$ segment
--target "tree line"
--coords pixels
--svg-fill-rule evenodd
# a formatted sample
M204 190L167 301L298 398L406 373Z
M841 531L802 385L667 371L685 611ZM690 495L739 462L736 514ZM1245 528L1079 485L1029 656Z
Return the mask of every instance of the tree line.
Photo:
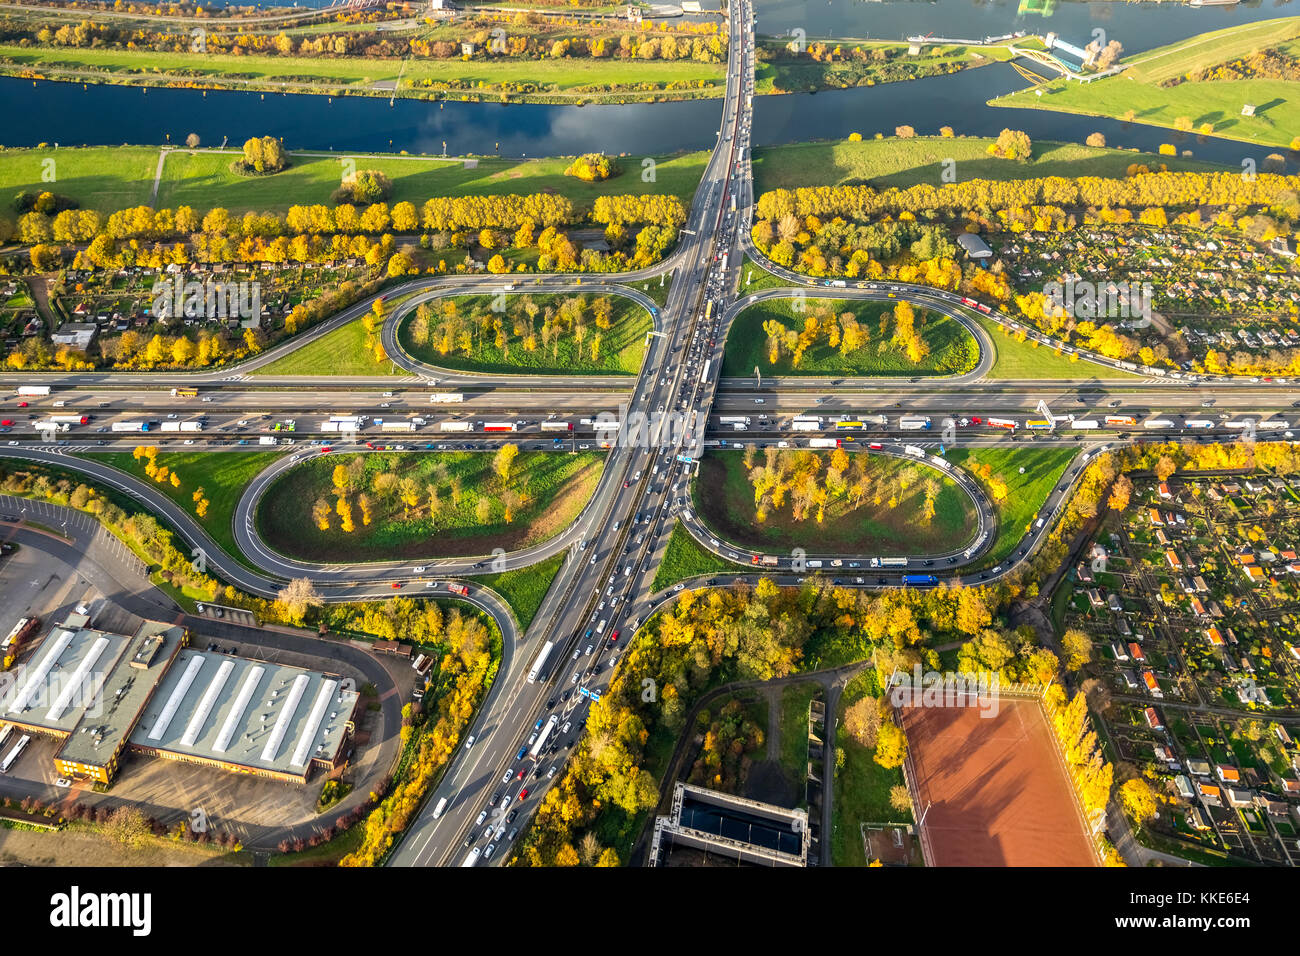
M1143 207L1190 208L1200 205L1274 207L1300 212L1300 177L1263 173L1250 178L1234 172L1143 172L1125 178L1085 177L1042 177L1018 180L975 180L937 185L927 184L881 190L866 185L822 186L771 190L760 195L756 208L757 218L777 221L788 214L863 221L888 215L939 213L960 214L973 210L991 210L1038 205L1109 207Z

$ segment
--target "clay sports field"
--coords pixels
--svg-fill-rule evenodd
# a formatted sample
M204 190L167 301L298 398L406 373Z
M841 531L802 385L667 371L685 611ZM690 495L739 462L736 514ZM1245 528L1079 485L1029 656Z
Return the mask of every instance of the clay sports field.
M926 814L921 836L928 866L1091 866L1098 865L1063 766L1055 748L1047 720L1037 700L1010 700L1003 697L996 717L983 718L979 707L905 707L898 710L908 739L917 815Z

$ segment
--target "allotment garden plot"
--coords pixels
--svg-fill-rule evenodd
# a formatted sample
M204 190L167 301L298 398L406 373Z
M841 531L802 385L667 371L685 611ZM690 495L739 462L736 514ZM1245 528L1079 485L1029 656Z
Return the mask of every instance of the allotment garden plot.
M1136 478L1127 512L1104 526L1096 542L1106 555L1081 562L1073 571L1073 592L1065 608L1064 625L1090 636L1094 652L1084 674L1101 682L1100 713L1116 757L1152 772L1156 788L1172 801L1172 808L1138 835L1147 845L1206 863L1226 855L1276 865L1300 857L1296 838L1300 815L1300 721L1295 720L1300 694L1300 477L1262 473L1212 477L1178 476Z

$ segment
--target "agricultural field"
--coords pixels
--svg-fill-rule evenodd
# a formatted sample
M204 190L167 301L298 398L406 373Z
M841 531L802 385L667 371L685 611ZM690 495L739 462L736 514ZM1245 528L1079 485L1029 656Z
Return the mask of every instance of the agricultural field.
M914 360L908 353L905 335L894 313L895 303L829 299L810 297L803 299L775 299L758 302L742 311L735 319L728 334L722 369L723 376L749 376L756 365L764 374L787 375L898 376L908 375L937 376L956 375L971 371L978 363L978 346L968 331L955 319L922 309L915 310L914 329L928 353ZM816 332L807 336L811 341L806 351L800 352L797 365L789 344L798 340L811 320L817 320ZM849 350L849 324L853 324L858 347ZM770 362L773 341L779 341L777 363ZM806 311L794 311L801 304Z
M347 457L339 455L311 458L277 477L260 500L256 519L259 532L269 546L291 557L316 561L377 561L487 554L497 547L512 550L535 545L559 533L572 523L593 492L605 460L600 453L557 454L522 451L507 463L493 453L456 452L409 454L385 452Z
M806 451L779 452L768 449L782 476L777 484L788 485L781 506L766 501L766 520L759 521L753 486L745 463L746 455L738 452L710 453L703 460L691 486L696 510L719 539L764 552L779 553L801 548L810 555L837 553L869 555L921 555L959 550L974 539L975 519L973 503L956 484L936 470L897 458L863 454L845 455L848 465L843 473L849 487L840 493L827 493L827 485L839 487L827 472L834 464L833 455ZM825 492L823 519L818 522L816 503ZM923 516L932 491L933 515L928 521ZM802 518L795 518L795 507L808 507ZM860 498L851 490L860 484Z

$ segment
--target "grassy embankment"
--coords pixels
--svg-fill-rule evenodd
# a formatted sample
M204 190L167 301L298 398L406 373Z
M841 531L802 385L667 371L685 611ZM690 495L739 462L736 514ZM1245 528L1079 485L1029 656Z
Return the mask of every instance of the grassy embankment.
M748 376L756 365L766 374L784 375L869 376L946 376L967 373L978 364L978 349L972 336L955 319L917 308L915 324L931 353L913 364L901 346L891 342L894 303L809 297L804 300L805 311L796 314L793 299L771 299L753 304L737 316L727 337L722 370L723 376ZM868 329L870 337L863 346L844 356L823 337L803 355L798 367L792 365L790 351L783 349L776 365L770 364L763 323L775 319L787 330L801 332L805 318L825 310L837 315L848 310ZM887 331L881 331L883 320Z
M669 61L579 58L466 60L452 59L235 55L223 53L194 54L102 48L28 47L5 44L0 45L0 73L84 82L221 88L282 93L287 91L335 95L409 96L431 98L500 100L504 94L513 102L627 102L722 95L726 64L683 59ZM532 85L537 92L521 93L501 88ZM429 84L452 83L458 88L437 90ZM690 88L666 90L668 84L688 84Z
M227 554L247 565L236 543L233 532L235 508L241 495L254 477L280 456L279 452L177 452L163 451L156 457L156 464L167 468L181 478L180 486L173 486L169 480L152 484L191 516ZM134 459L129 452L84 452L78 456L107 464L145 482L151 482L145 471L145 459ZM201 488L210 504L204 518L196 515L193 493Z
M1136 123L1175 129L1179 118L1189 119L1196 130L1207 124L1212 135L1267 146L1287 147L1300 133L1300 82L1270 79L1188 81L1169 88L1158 85L1163 81L1240 58L1263 49L1276 48L1295 56L1300 48L1300 19L1289 17L1244 24L1198 35L1143 53L1127 61L1127 68L1119 74L1086 84L1058 79L1039 87L1044 95L1026 89L991 101L994 106L1042 109L1120 119L1132 118ZM1242 106L1248 103L1256 106L1255 116L1242 116Z
M295 204L332 204L331 195L341 182L344 159L354 160L358 169L379 169L393 182L388 204L406 201L419 205L434 196L528 194L553 191L570 198L583 214L598 196L624 194L672 194L689 203L701 177L708 153L695 152L655 158L655 182L641 181L642 157L619 158L624 173L599 183L587 183L562 173L572 160L565 158L514 160L487 158L471 160L393 154L290 152L291 166L270 177L241 177L229 169L238 151L205 151L201 146L198 153L183 149L168 150L159 185L157 206L172 208L186 204L202 212L219 205L233 213L273 211L283 212ZM160 150L156 146L6 149L0 152L0 193L52 191L105 213L149 202ZM44 180L45 159L54 159L55 181Z
M774 189L866 183L878 188L904 188L923 183L938 186L944 182L945 160L954 160L959 181L978 179L1017 180L1054 176L1071 177L1092 176L1122 178L1132 163L1166 163L1171 170L1211 170L1225 167L1176 157L1163 157L1133 151L1045 141L1035 142L1031 159L1026 163L1010 162L987 155L987 148L993 141L989 138L925 136L795 144L754 150L755 196Z
M574 520L594 490L605 461L602 454L555 455L544 452L521 452L513 463L508 480L503 481L494 469L494 455L464 452L406 454L398 452L356 456L336 455L311 458L277 477L260 501L256 518L258 530L268 545L286 555L310 561L377 561L485 554L499 547L509 551L537 544L562 531ZM344 532L332 478L335 466L349 467L358 458L348 490L354 530ZM386 473L412 480L413 505L404 502L400 488L387 493L375 481ZM318 499L328 504L328 530L321 530L312 514ZM363 522L360 494L370 497L373 518L368 526ZM431 504L430 487L438 488L437 504ZM507 498L515 498L507 521Z
M1015 448L957 448L948 450L945 457L954 464L972 473L988 492L989 486L977 470L978 466L989 465L992 476L1001 476L1007 487L1007 495L1000 501L992 497L997 521L996 540L976 569L993 566L1012 554L1046 499L1077 452L1076 448L1039 446ZM1018 471L1021 467L1025 468L1024 475Z
M963 490L936 469L894 457L868 456L868 475L884 489L890 490L903 468L915 468L921 477L897 497L891 508L886 500L877 507L869 495L857 509L844 497L829 500L822 524L815 521L815 505L803 521L794 520L789 498L762 523L757 522L754 494L740 453L714 453L705 457L691 486L696 510L719 539L764 552L779 553L801 548L810 554L837 553L868 555L920 555L950 551L974 540L975 508ZM924 497L924 481L932 477L939 485L934 517L927 526L919 521Z

